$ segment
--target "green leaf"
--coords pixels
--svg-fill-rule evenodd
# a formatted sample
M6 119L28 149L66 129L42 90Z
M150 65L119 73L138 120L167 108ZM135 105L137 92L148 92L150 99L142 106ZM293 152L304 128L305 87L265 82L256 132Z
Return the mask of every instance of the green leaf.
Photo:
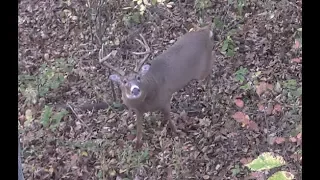
M115 108L118 109L118 108L122 108L124 106L120 103L115 102L111 105Z
M52 124L51 128L53 129L57 127L61 121L62 118L67 114L68 114L68 110L67 112L64 108L61 112L58 112L53 115L52 120Z
M140 23L140 14L138 13L134 13L131 17L131 19L134 20L132 21L136 23Z
M295 177L294 176L292 173L284 171L279 171L275 173L273 175L267 179L268 180L291 180Z
M288 80L284 82L284 86L285 88L293 90L296 89L297 83L295 79L290 79L292 80Z
M142 161L147 160L149 157L149 153L147 149L144 151L143 150L142 157Z
M235 167L236 168L232 169L231 168L232 176L236 176L240 171L239 165L235 165Z
M228 40L225 40L223 43L223 45L221 51L224 52L228 49Z
M44 127L48 127L50 123L50 118L52 114L52 107L47 106L46 105L42 114L41 120L41 124L42 123Z
M227 53L227 56L231 57L235 55L235 52L233 48L230 48L228 49L226 55Z
M214 20L214 24L217 29L222 29L223 27L223 22L219 19L221 18L215 17Z
M302 94L302 87L299 87L297 90L292 92L292 94L296 97L300 97Z
M228 0L228 3L229 5L234 3L233 0Z
M251 170L253 171L257 171L268 170L277 167L279 167L286 164L286 163L283 158L284 157L274 155L272 152L265 152L260 155L255 159L251 162L245 165L246 166Z
M242 89L246 91L250 89L250 85L251 84L247 83L246 84L240 87L240 89Z
M157 0L151 0L151 4L154 6L155 4L156 6Z

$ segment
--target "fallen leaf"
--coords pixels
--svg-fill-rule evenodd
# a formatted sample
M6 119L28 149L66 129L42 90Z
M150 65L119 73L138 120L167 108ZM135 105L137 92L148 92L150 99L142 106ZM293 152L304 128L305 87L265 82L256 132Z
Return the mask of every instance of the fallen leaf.
M290 180L294 179L294 175L289 172L283 171L279 171L273 174L273 175L268 178L268 180L280 180L278 179L283 180Z
M281 144L281 143L285 142L285 138L281 137L277 137L276 136L275 141L277 144Z
M241 122L242 122L245 117L245 114L242 112L237 112L231 117L234 118L236 121Z
M302 135L301 131L296 137L299 139L301 139Z
M256 92L259 96L264 92L267 90L267 83L263 82L260 82L260 84L256 86Z
M248 125L249 129L253 129L253 130L258 132L259 130L258 125L253 121L249 121Z
M86 151L82 151L81 154L82 156L86 156L87 158L88 154Z
M200 122L198 123L202 126L203 126L207 127L210 126L211 122L211 120L210 119L205 117L205 118L199 120Z
M268 139L268 143L271 145L273 145L275 142L276 137L271 137L269 138Z
M259 171L268 170L285 165L286 163L283 157L275 154L271 152L265 152L261 154L255 159L249 163L244 166L248 167L251 171Z
M27 109L25 113L26 122L27 121L32 121L33 119L33 114L31 109Z
M281 112L282 110L282 109L281 105L277 104L276 104L273 109L272 114L276 114L277 112Z
M132 140L136 137L132 134L128 134L130 135L127 135L127 140L131 141Z
M239 161L243 164L247 164L251 162L252 160L252 158L243 158Z
M265 110L265 108L263 104L260 103L256 106L258 106L258 110L262 112L266 111Z
M172 170L173 169L169 166L167 170L167 180L173 180Z
M205 175L204 174L203 179L208 180L210 178L209 175Z
M272 91L274 86L271 84L267 84L267 89L271 90Z
M295 137L291 137L288 139L292 142L297 142L297 139Z
M271 115L273 111L273 105L270 103L269 102L267 109L266 108L266 113L267 115Z
M249 122L250 121L249 116L242 112L236 112L232 117L238 122L242 123L243 126L247 125Z
M302 155L297 153L292 154L290 157L290 158L294 159L296 161L301 161L302 159Z
M26 119L24 115L20 115L18 119L21 125L23 126L24 123Z
M293 47L294 49L298 49L300 47L300 43L296 38L295 43Z
M75 166L78 159L78 155L77 154L73 154L75 155L71 156L70 160L71 159L70 165L71 163L71 167Z
M264 176L263 172L253 172L249 175L250 176L245 179L249 179L264 180L265 179Z
M234 101L237 106L241 108L244 106L244 102L240 99L235 99Z
M303 60L302 59L300 56L299 58L295 58L291 59L291 62L299 63Z

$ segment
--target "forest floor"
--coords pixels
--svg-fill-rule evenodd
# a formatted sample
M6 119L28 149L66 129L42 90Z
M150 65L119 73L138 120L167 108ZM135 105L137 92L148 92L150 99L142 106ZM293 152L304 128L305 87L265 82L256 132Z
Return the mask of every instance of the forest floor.
M133 1L127 0L112 1L104 0L73 1L69 0L47 1L37 1L23 0L19 5L19 108L19 129L23 150L23 166L26 179L147 179L244 179L269 177L276 171L272 170L258 175L243 165L265 152L272 152L283 157L287 164L278 168L292 173L296 179L301 179L302 75L302 9L301 0L233 1L185 0L148 6L142 16ZM205 25L209 20L213 22L216 43L215 50L217 56L214 63L211 88L203 90L194 82L175 94L171 102L172 114L178 128L184 132L186 136L173 136L160 125L161 113L153 113L145 115L142 150L134 150L135 126L135 117L125 120L128 112L120 100L120 95L117 87L113 88L108 76L108 68L99 59L99 52L103 46L104 55L111 53L108 62L123 70L132 70L136 63L144 56L132 55L132 51L145 51L136 39L141 39L140 34L145 38L151 50L148 63L175 42L177 38L190 30L194 24ZM82 104L108 101L109 107L100 111L83 112L76 108ZM52 104L65 104L73 109L69 112L52 108Z

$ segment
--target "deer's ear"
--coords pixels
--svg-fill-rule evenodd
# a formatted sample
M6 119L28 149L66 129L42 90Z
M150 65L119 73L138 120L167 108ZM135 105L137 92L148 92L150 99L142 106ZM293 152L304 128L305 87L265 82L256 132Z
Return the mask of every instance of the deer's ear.
M145 75L146 71L147 73L150 67L150 65L146 64L142 66L140 72L141 75Z
M120 83L121 83L121 79L119 75L115 74L113 74L109 76L109 79L115 82Z

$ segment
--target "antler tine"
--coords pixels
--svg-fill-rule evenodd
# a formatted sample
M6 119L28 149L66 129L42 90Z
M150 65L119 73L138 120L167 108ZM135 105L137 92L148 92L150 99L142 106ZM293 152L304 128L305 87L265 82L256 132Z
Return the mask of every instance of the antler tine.
M111 52L106 56L102 58L103 54L104 45L102 45L102 47L99 51L99 62L101 63L103 62L105 66L106 65L109 68L113 70L122 76L126 75L125 74L125 72L120 69L113 66L109 63L108 62L104 62L105 61L110 58L110 57L112 54L112 52Z
M147 59L151 51L150 52L150 48L147 43L147 42L143 36L142 34L139 34L142 40L142 41L138 39L135 39L147 50L144 52L132 52L132 54L139 55L144 55L143 59L139 62L137 64L134 70L136 72L138 72L141 67Z

